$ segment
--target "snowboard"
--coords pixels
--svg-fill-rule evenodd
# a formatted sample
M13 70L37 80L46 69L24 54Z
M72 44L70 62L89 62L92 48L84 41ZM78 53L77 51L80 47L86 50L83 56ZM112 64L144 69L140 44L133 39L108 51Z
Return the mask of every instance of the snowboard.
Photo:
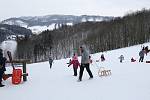
M12 84L18 85L17 84L21 83L22 77L22 70L20 69L15 69L15 68L12 61L12 56L10 51L7 51L7 54L9 58L11 64L13 68L12 77Z

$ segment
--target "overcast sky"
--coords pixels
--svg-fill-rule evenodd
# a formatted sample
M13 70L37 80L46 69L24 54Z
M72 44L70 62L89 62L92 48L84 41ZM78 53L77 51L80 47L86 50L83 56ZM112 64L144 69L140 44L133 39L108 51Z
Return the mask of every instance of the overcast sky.
M0 0L0 21L5 19L8 18L12 17L29 16L40 16L54 14L62 14L69 15L67 14L78 15L93 15L112 16L122 16L127 13L130 12L142 9L143 8L150 8L150 0Z

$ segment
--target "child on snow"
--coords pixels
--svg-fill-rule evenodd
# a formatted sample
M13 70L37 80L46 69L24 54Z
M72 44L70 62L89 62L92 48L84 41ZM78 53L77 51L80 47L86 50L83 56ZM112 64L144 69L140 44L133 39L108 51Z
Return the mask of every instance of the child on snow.
M89 62L91 65L92 61L91 56L89 56Z
M136 61L132 56L131 61L131 62L135 62Z
M99 61L101 58L102 63L104 61L105 61L104 53L103 55L102 53L100 59L98 60L96 60L96 62L100 62Z
M101 57L101 61L105 61L104 54L102 54Z
M79 65L80 67L80 64L78 60L78 58L76 54L74 54L72 59L69 65L68 66L68 67L73 64L74 76L77 76L77 70Z
M118 58L120 59L120 62L121 64L124 59L124 56L122 55Z

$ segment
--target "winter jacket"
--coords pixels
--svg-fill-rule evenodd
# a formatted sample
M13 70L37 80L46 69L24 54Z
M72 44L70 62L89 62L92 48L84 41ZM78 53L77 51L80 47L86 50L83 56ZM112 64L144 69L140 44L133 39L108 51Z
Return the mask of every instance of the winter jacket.
M88 51L87 51L85 46L82 46L81 61L81 64L88 64L89 62L89 55Z
M141 50L139 53L140 58L141 57L144 57L144 50Z
M73 64L74 69L75 68L79 68L77 67L81 65L80 64L78 60L73 59L69 65L68 66L68 67Z
M49 62L50 64L54 61L53 60L52 58L49 58Z
M6 60L5 56L4 58L2 52L0 52L0 70L2 71L6 71L5 65L6 61Z

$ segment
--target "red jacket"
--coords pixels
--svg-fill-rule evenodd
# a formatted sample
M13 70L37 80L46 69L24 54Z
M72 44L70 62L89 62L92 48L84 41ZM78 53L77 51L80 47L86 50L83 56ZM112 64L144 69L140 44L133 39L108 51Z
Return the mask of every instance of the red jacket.
M74 58L69 65L68 66L68 67L73 64L74 69L75 68L79 68L77 67L81 65L80 64L78 60L74 60Z

